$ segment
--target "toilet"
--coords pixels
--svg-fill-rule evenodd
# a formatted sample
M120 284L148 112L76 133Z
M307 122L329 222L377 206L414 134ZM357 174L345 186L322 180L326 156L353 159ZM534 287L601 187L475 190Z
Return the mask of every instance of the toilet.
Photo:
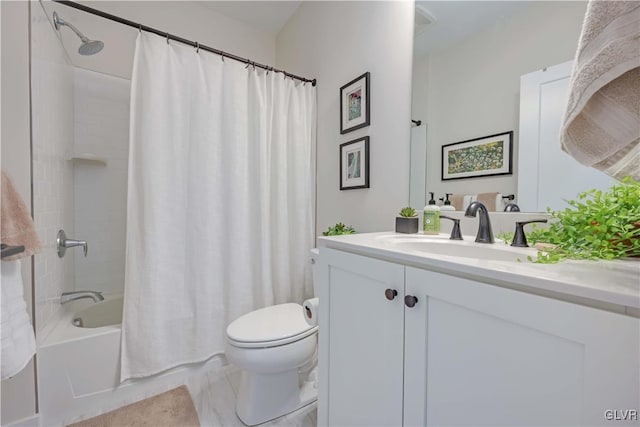
M248 313L233 321L226 329L226 354L228 361L242 370L240 386L238 391L236 413L242 422L250 426L260 424L294 411L317 400L317 388L315 380L300 381L300 368L310 368L316 357L318 326L311 326L305 321L302 305L294 303L287 303L267 307ZM311 261L314 265L319 252L314 248L311 252Z

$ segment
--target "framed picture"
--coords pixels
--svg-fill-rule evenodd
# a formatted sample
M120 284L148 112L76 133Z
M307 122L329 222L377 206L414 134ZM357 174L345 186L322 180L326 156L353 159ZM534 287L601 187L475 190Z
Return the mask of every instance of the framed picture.
M442 146L442 180L449 180L512 174L512 149L513 131L458 142Z
M369 188L369 136L366 136L340 145L340 190L345 190L363 188Z
M344 134L348 132L368 126L370 123L370 87L369 83L370 73L368 71L340 88L340 115L341 127L340 133Z

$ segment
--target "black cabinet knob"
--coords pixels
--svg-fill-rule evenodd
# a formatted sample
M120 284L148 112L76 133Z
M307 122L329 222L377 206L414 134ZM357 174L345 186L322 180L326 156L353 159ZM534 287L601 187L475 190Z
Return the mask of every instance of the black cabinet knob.
M392 300L396 297L398 293L396 290L392 289L386 289L385 291L385 295L388 300Z
M406 306L410 308L414 307L417 302L418 302L418 298L414 296L410 295L406 295L404 301Z

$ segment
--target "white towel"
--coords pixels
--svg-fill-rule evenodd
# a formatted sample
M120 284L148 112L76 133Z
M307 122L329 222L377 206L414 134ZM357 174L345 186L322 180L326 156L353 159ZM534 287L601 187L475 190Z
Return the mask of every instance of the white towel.
M502 194L503 193L497 193L496 198L495 207L496 205L496 212L501 212L504 210L506 199L503 199Z
M464 195L463 199L463 203L462 210L465 211L471 203L477 199L477 195L473 194L475 195Z
M34 333L26 307L23 295L23 285L20 261L1 261L1 312L0 335L1 366L0 371L2 380L12 377L22 370L28 364L35 352L36 346Z
M571 78L569 98L561 133L562 149L584 165L593 167L617 179L629 175L640 181L640 1L613 1L591 0L588 5Z

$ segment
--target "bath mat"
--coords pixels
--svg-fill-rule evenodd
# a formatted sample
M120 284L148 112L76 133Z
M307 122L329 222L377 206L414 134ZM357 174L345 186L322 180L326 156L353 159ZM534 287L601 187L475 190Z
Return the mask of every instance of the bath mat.
M151 427L200 427L199 419L188 389L184 385L166 392L134 403L96 417L71 424L67 427Z

